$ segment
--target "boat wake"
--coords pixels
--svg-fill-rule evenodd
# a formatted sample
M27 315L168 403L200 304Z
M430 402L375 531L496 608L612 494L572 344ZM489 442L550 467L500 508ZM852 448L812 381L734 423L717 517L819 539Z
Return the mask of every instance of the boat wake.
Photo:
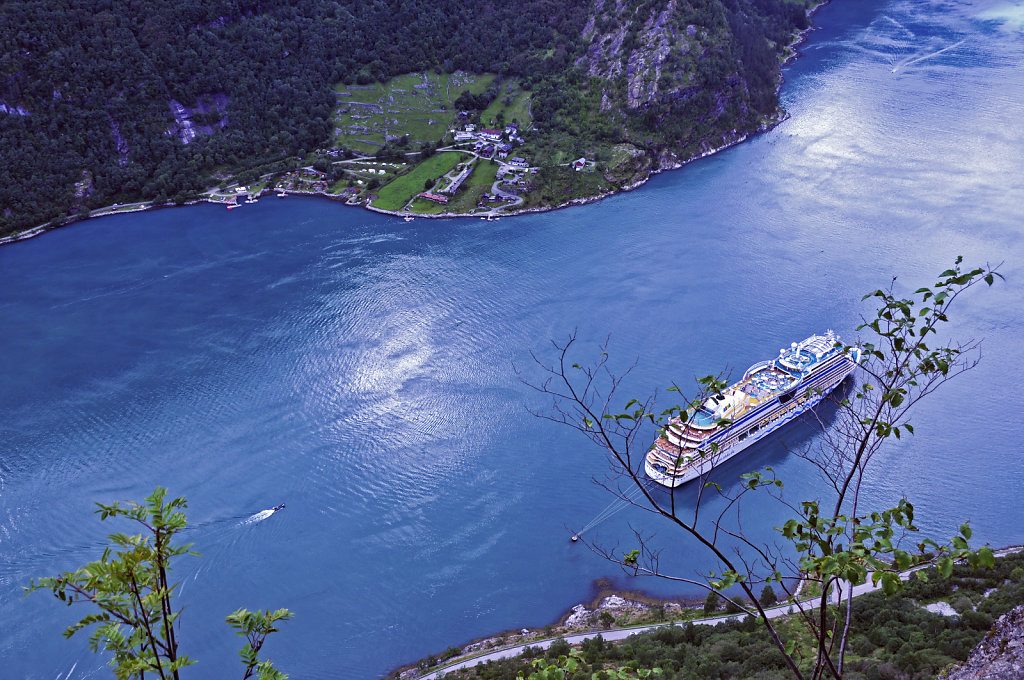
M900 30L907 34L911 38L915 38L916 36L913 31L912 31L898 21L887 15L883 15L879 18L882 20L886 20L896 27Z
M273 508L263 510L252 515L240 522L241 526L253 524L263 521L267 519L280 510L284 509L285 504L282 504Z
M964 39L954 44L930 53L898 64L892 68L892 72L895 73L900 69L934 57L950 50L952 50L964 44L968 40Z

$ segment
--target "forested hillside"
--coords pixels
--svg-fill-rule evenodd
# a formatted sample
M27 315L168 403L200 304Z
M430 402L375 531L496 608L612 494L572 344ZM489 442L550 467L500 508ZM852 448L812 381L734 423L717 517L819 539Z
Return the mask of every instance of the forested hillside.
M293 0L5 0L0 11L0 236L117 202L187 200L219 176L243 176L288 169L318 148L336 146L332 121L335 83L377 83L399 74L431 69L516 76L533 94L532 113L541 143L576 153L628 142L643 151L635 173L753 130L776 114L780 56L796 30L806 26L807 0L525 0L514 2Z
M998 559L994 567L973 568L960 564L954 566L950 578L940 578L933 566L925 570L926 578L909 578L902 593L888 597L878 591L853 599L851 623L853 633L842 676L850 680L926 680L964 660L992 626L995 619L1018 606L1024 599L1024 551ZM693 678L780 680L794 677L764 628L751 617L712 626L686 623L634 635L617 644L597 637L578 645L578 668L561 676L566 680L610 680L623 677L638 677L636 670L660 669L661 680L687 680ZM444 677L462 680L500 680L530 676L534 659L547 659L544 665L556 663L560 655L570 654L570 644L558 639L546 650L533 646L517 656L446 673ZM814 640L797 615L777 624L795 638L801 670L809 676ZM458 657L462 650L451 648L444 654L419 661L417 672L436 667L443 659ZM1014 650L989 649L989 657L1014 657ZM388 677L394 680L405 676L402 668ZM609 620L600 625L607 629Z

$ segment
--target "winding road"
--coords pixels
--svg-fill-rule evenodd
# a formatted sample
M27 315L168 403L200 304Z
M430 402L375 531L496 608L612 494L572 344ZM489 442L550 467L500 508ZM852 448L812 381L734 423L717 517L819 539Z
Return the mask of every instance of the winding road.
M635 634L672 626L683 626L689 623L703 625L716 625L728 621L737 621L747 616L746 612L737 614L684 621L667 622L627 628L597 631L561 636L540 640L535 640L503 648L452 663L415 678L415 680L437 680L449 672L463 668L468 668L494 660L520 656L526 647L546 649L558 639L563 639L570 644L577 644L600 635L606 640L615 641L623 640ZM767 618L773 619L794 612L792 603L785 603L765 610ZM870 577L864 583L853 587L851 596L855 597L881 589L881 582L877 585L872 585ZM1022 550L1024 546L1012 546L993 552L996 557L1002 556ZM931 565L926 565L901 572L901 579L906 580L913 572ZM808 604L815 598L803 601Z

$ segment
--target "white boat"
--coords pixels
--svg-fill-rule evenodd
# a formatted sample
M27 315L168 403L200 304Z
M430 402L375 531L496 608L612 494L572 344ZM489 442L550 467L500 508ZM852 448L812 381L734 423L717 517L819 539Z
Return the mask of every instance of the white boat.
M777 359L756 363L748 369L741 380L705 401L699 408L688 410L684 417L673 418L645 456L645 473L655 482L668 487L676 487L701 476L773 432L814 406L854 371L861 359L861 349L853 347L844 350L834 332L828 331L823 335L815 335L781 350Z

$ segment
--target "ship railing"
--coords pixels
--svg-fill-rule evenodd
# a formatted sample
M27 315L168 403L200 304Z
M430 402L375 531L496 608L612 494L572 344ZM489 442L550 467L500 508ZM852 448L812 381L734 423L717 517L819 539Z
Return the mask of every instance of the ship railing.
M654 447L647 452L647 456L652 459L679 470L683 470L687 469L693 465L709 460L717 460L717 454L709 451L705 451L698 449L676 447L677 451L669 451L656 444Z
M656 453L652 451L648 455L648 460L653 464L657 464L665 467L668 474L677 474L685 469L687 462L666 455L662 452Z
M774 359L756 363L749 367L745 373L744 372L743 380L745 380L751 376L755 372L762 369L770 366L774 363Z
M671 424L666 428L666 432L671 433L681 438L689 438L697 441L701 440L707 436L707 431L692 428L682 424Z
M656 446L648 451L648 455L664 463L674 466L685 466L689 460L694 459L697 452L693 449L676 448L679 450L673 451L667 450L659 446Z

